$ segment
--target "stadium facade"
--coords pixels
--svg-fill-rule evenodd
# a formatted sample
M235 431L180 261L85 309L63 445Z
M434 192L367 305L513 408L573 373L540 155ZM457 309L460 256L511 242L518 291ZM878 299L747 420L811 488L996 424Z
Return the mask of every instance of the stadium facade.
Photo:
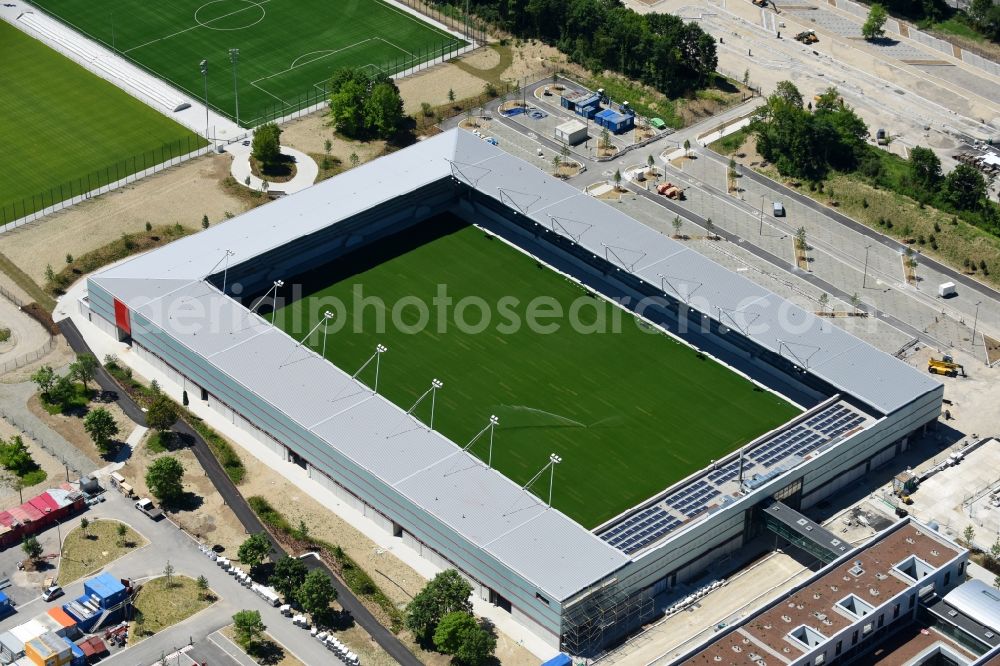
M793 508L809 508L906 449L910 437L939 418L944 386L920 372L624 214L465 132L455 129L89 277L81 312L108 334L131 344L133 351L165 373L194 400L203 400L291 464L303 465L315 479L432 562L461 570L474 584L477 595L505 609L550 644L578 655L594 655L653 617L653 597L694 579L744 546L763 529L762 507L777 497ZM404 411L253 313L238 297L265 294L274 282L298 274L448 211L480 226L608 298L624 298L645 319L804 406L803 414L590 532L428 427L404 427Z

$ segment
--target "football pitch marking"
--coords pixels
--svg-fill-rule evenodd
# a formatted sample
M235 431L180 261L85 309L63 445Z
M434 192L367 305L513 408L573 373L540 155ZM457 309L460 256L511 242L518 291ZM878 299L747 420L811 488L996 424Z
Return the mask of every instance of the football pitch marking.
M256 8L264 12L263 5L271 0L259 0L255 2L251 0L242 0L250 5L215 18L205 22L200 21L197 17L198 12L205 7L209 5L223 0L213 0L201 6L195 10L194 17L196 24L187 28L175 32L160 38L154 39L131 48L121 51L123 53L129 53L133 51L158 42L163 41L201 27L217 30L239 30L250 26L244 26L240 28L225 29L211 28L208 24L240 13L252 8ZM251 25L255 25L264 19L263 13L260 18Z

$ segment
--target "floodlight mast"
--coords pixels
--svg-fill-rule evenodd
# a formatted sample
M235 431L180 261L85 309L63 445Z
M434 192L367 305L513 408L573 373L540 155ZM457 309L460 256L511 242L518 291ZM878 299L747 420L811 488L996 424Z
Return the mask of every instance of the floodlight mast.
M329 311L325 311L323 317L311 330L297 343L296 348L302 346L305 342L318 328L329 320L333 317L333 313ZM325 352L325 338L324 340L324 354Z
M499 419L495 415L491 415L488 424L474 436L463 449L463 452L467 452L483 434L489 431L490 435L489 440L489 450L487 464L490 469L492 466L492 455L494 432L495 426L499 424Z
M431 415L429 428L433 429L434 414L436 401L436 391L443 387L443 382L435 378L432 381L431 387L429 388L422 394L417 399L407 411L407 415L412 416L414 411L421 402L425 399L428 394L432 395Z
M229 257L235 256L235 252L228 249L226 249L224 258L225 260L224 277L222 291L223 295L225 295L226 291Z
M255 313L257 308L264 302L273 290L275 293L275 301L276 299L277 289L284 285L283 280L277 280L273 282L273 286L253 304L249 311L251 313ZM273 325L273 315L275 308L272 306L272 318L271 322Z
M554 481L554 469L556 465L562 462L562 458L554 453L551 453L548 461L537 474L522 487L522 490L527 490L537 479L543 475L546 470L550 470L550 484L548 506L552 507L552 500Z
M380 356L387 351L387 347L380 343L377 344L375 353L365 361L359 369L352 375L352 379L356 379L365 368L374 360L376 364L375 373L375 380L373 389L373 393L377 394L380 365Z
M329 323L334 317L334 313L330 311L326 311L324 314L324 320L325 324L324 329L324 336L322 350L322 355L325 359L325 353L327 344L327 340L329 335Z

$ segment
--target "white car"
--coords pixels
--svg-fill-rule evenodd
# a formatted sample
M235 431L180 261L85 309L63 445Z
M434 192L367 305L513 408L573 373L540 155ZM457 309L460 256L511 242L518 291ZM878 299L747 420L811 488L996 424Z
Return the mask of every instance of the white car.
M42 596L43 600L47 602L55 599L63 595L64 593L63 589L57 585L51 585L44 591Z

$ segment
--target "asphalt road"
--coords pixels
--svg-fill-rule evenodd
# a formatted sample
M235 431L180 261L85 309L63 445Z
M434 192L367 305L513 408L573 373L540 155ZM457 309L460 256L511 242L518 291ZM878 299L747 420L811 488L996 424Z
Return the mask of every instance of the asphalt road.
M190 438L194 454L217 490L249 534L264 532L272 543L272 560L287 555L286 551L271 537L228 476L202 437L181 418L174 426L174 431ZM329 575L337 592L337 601L372 637L394 660L406 666L421 666L421 662L387 629L375 618L339 577L317 558L311 557L303 560L310 569L321 569ZM118 403L128 417L140 425L145 425L145 413L105 370L102 366L98 371L96 380L103 390L117 391ZM93 353L70 318L60 321L61 331L75 353Z

